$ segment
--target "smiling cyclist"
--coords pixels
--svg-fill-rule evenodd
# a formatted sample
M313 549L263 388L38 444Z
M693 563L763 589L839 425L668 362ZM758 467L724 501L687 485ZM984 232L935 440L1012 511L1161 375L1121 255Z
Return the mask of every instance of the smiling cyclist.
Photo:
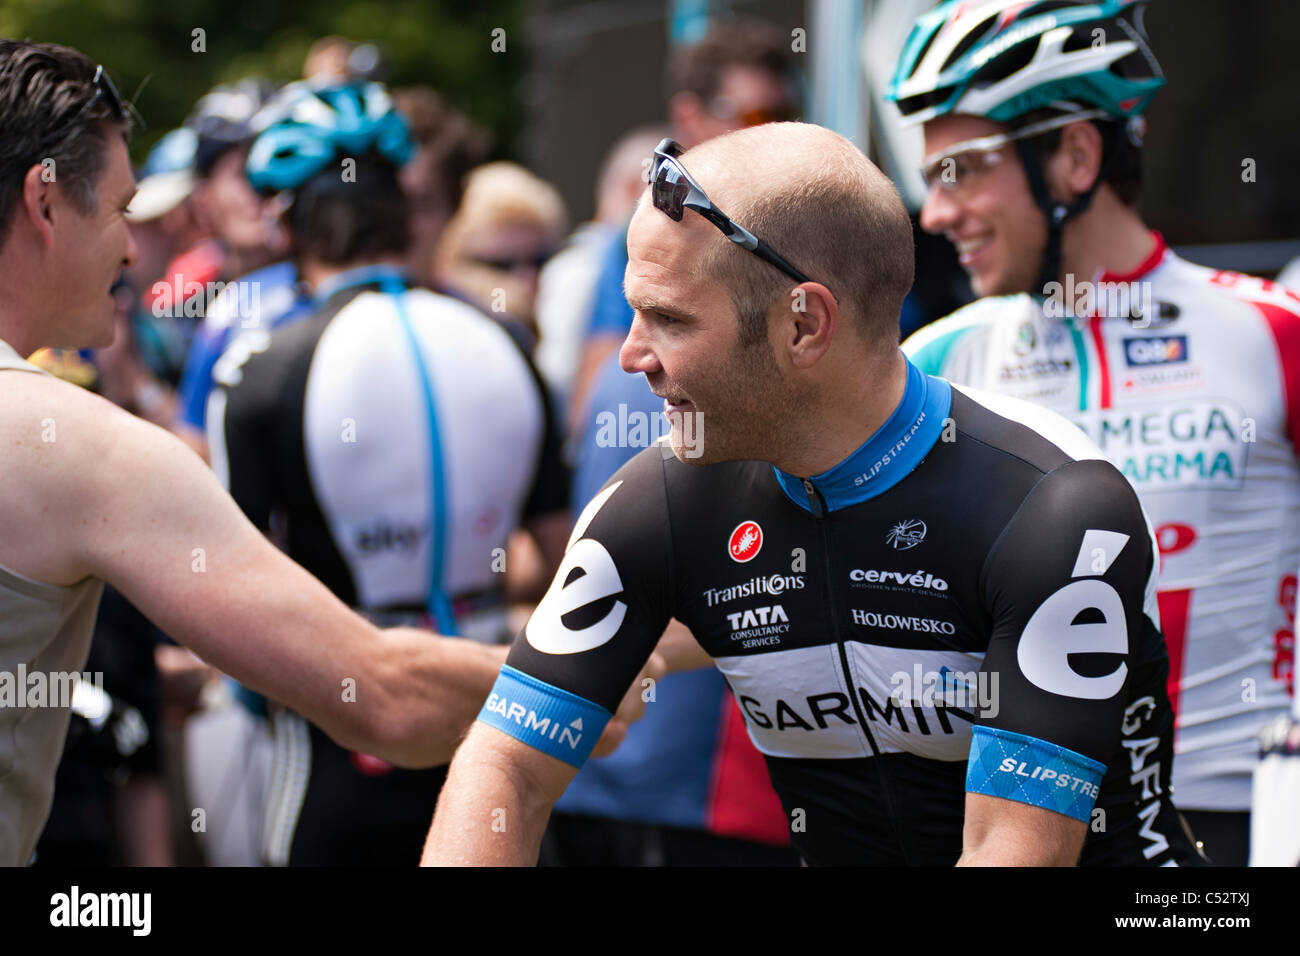
M1143 32L1143 3L1126 0L1086 3L991 1L947 3L919 17L903 49L889 95L910 125L924 124L926 197L920 225L953 241L979 301L911 336L903 348L921 369L954 381L1033 401L1075 420L1132 483L1156 528L1161 555L1160 616L1171 662L1169 694L1178 715L1174 780L1177 802L1216 863L1246 865L1251 779L1260 727L1287 712L1292 688L1296 570L1300 554L1300 296L1273 283L1191 264L1174 255L1139 215L1142 114L1165 80Z

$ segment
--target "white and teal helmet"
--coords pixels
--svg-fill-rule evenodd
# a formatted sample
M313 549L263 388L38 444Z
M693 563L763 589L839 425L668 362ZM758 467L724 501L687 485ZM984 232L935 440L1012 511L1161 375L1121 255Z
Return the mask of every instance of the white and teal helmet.
M1095 3L1066 0L949 0L918 18L905 44L886 98L896 103L907 126L952 113L977 115L1005 124L1038 109L1096 109L1115 119L1140 117L1165 80L1143 32L1142 17L1145 0L1104 0Z

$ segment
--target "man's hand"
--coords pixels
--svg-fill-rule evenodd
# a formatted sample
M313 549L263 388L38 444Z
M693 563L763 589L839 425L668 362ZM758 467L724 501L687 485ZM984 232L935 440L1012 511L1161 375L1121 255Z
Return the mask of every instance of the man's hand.
M967 792L962 854L957 866L1076 866L1087 834L1087 823L1047 809L998 797Z

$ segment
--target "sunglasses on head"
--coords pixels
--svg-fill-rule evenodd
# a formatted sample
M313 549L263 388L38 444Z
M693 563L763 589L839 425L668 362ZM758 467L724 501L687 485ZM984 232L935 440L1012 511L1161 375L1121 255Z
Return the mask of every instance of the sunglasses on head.
M105 69L102 65L98 65L92 82L96 89L95 95L85 108L84 112L89 112L102 98L106 100L115 118L120 120L126 118L126 109L119 93Z
M700 186L689 174L677 159L683 151L681 145L670 138L664 138L655 150L650 173L651 196L654 207L679 223L682 219L685 208L691 208L713 224L732 242L753 253L773 265L798 282L803 283L813 281L745 228L734 221L714 205Z

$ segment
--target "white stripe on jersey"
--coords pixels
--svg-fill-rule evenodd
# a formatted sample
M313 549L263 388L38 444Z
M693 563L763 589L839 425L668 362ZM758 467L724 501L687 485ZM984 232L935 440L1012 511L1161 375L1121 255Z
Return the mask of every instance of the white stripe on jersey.
M373 607L423 603L427 592L431 551L430 432L418 366L408 344L392 295L365 291L342 308L322 334L313 355L306 388L303 429L305 450L314 492L355 583L358 604ZM526 360L499 325L466 304L416 288L402 295L431 380L440 439L447 511L444 522L443 590L453 594L494 587L493 548L503 547L530 490L544 430L544 409Z

